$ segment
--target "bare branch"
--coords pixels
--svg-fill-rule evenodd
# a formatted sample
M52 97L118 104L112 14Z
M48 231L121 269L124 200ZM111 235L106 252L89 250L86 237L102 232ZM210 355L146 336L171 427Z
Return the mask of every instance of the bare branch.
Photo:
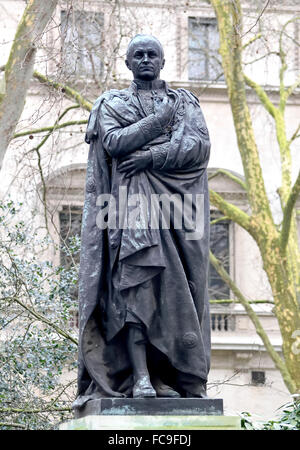
M261 18L264 13L270 2L270 0L267 0L267 1L257 18L253 26L251 26L251 28L244 33L243 37L247 34L252 31L252 30L257 24Z
M245 74L244 75L244 79L247 85L253 89L256 93L265 109L269 112L272 117L275 118L277 111L277 109L268 96L264 89L257 83L251 79Z
M13 139L25 136L27 135L38 134L49 131L51 132L64 128L75 125L78 125L87 124L88 120L77 120L75 121L71 121L60 124L56 124L52 126L39 128L40 129L35 129L17 133L13 136ZM49 134L48 137L50 136Z
M288 145L290 145L294 140L300 136L299 132L300 128L300 121L298 125L298 126L292 136L288 142Z
M223 217L218 217L218 218L211 221L210 220L210 224L211 226L222 221L226 220L230 220L229 217L225 216L221 216Z
M209 303L212 304L220 304L241 303L239 300L235 299L217 299L219 300L212 299L214 300L209 300ZM270 304L274 305L274 302L271 300L247 300L249 304Z
M42 202L44 207L44 216L46 229L48 232L49 234L48 221L47 213L46 200L46 182L44 177L42 165L41 160L41 155L39 149L39 147L37 147L34 149L37 155L38 159L38 168L40 175L43 188L42 191L43 198Z
M300 86L300 75L295 82L290 86L286 87L285 94L285 100L286 102L289 97L295 90L297 88Z
M10 422L0 422L0 426L3 427L18 428L27 429L27 426L23 424L16 423Z
M244 44L242 48L243 50L253 43L254 42L262 37L262 35L263 34L259 33L252 38L245 44Z
M247 190L247 188L246 183L241 180L241 179L230 172L224 169L218 169L218 170L211 174L208 178L208 180L210 180L217 176L218 174L222 174L241 186L246 192Z
M292 216L295 204L300 193L300 170L298 176L293 186L284 209L284 213L282 225L280 246L281 254L285 253L288 241L291 224Z
M34 78L35 78L42 83L59 91L68 97L74 100L84 109L85 109L90 112L92 108L92 103L85 99L79 92L72 88L68 86L58 82L56 82L46 77L46 76L35 70L33 73Z
M232 291L239 301L244 307L257 332L265 346L265 347L276 366L280 372L285 382L292 392L296 392L296 387L294 382L289 373L287 366L283 360L275 350L267 334L263 328L259 319L256 313L250 305L248 301L241 292L231 278L228 273L223 267L216 257L210 251L210 261L216 270Z
M279 41L279 56L281 61L281 65L279 73L280 85L280 108L283 112L288 98L292 93L300 84L300 76L292 86L285 88L284 83L284 74L288 67L286 61L286 54L283 48L283 36L285 32L287 26L292 23L299 20L300 16L297 16L287 21L284 25L281 31Z
M239 208L223 199L219 194L212 190L210 190L210 199L211 203L215 206L226 216L231 220L232 220L238 224L247 231L251 234L253 234L253 232L250 221L250 216Z
M249 65L251 65L259 61L268 57L272 54L274 55L278 55L278 52L273 52L269 51L268 53L258 57L252 60L247 62L243 62L243 64L244 66Z
M7 148L24 107L24 102L30 82L33 70L35 60L37 39L39 39L53 13L57 4L57 0L52 0L46 3L42 0L31 0L26 7L17 29L11 49L8 61L5 67L5 81L6 89L5 93L1 95L0 110L0 166Z
M24 303L18 298L14 297L10 299L18 304L32 315L38 319L40 321L46 324L52 328L60 335L68 339L74 343L74 344L78 345L78 341L74 338L68 333L59 327L44 316L39 313L32 308L28 306Z
M68 411L68 412L72 411L72 407L56 407L58 408L53 407L49 408L45 407L45 408L28 409L16 408L0 408L0 413L14 413L31 414L35 414L45 412L63 412Z

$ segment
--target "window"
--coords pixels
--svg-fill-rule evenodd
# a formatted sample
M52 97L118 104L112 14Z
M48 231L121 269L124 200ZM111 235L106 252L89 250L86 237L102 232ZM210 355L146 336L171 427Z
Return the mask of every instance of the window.
M229 271L229 220L219 220L221 216L214 212L211 212L210 244L210 248L213 254L219 259L226 271ZM208 280L209 296L210 299L230 299L230 292L229 288L211 264L209 266L209 276Z
M223 81L224 79L220 56L218 53L219 43L219 36L217 26L216 19L210 19L189 17L188 25L189 41L189 52L188 75L190 80L198 80Z
M98 76L102 73L103 63L101 57L101 47L103 27L103 14L101 13L82 11L61 11L62 56L63 68L66 75L72 76Z
M251 383L254 385L264 385L266 380L265 377L265 372L263 371L252 371L251 374Z
M74 253L69 252L70 248L74 247L74 242L72 242L73 237L80 236L81 231L82 211L82 207L70 206L64 206L62 210L59 214L60 230L60 242L61 246L60 257L60 263L68 272L75 268L74 265L79 265L80 254L79 249ZM70 313L70 326L73 328L78 328L78 310L77 306L78 302L78 283L69 285L70 279L67 282L68 287L67 288L68 295L71 301L74 301L74 307L71 308ZM73 277L71 274L71 280L75 278L73 273Z
M82 207L70 206L63 206L63 210L59 213L60 229L61 251L60 257L61 265L65 268L70 268L74 263L79 263L79 252L71 256L69 253L64 251L64 247L69 246L72 238L76 236L80 237L81 231L82 211Z

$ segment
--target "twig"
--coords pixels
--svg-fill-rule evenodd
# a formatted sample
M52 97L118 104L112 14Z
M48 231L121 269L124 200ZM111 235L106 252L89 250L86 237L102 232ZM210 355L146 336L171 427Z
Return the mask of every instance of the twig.
M0 408L0 413L15 413L30 414L34 414L48 412L59 412L72 411L72 409L71 407L59 408L53 408L49 409L46 407L47 408L31 409L27 409L29 410L18 408Z
M43 84L52 87L57 90L59 91L68 97L73 99L74 100L81 106L85 109L90 112L92 108L92 103L86 100L79 92L72 88L68 86L50 79L46 77L46 76L35 70L33 73L34 78L35 78Z
M271 358L280 372L286 384L289 388L291 392L295 392L296 388L295 384L289 373L288 369L284 361L275 350L267 334L263 328L259 319L256 313L250 305L248 301L233 281L218 259L214 255L210 250L210 261L218 273L226 283L240 302L244 307L247 313L255 328L256 332L261 339Z
M217 176L219 174L225 175L227 177L233 181L238 184L246 191L247 191L247 187L244 181L243 181L238 177L234 175L230 172L224 169L218 169L208 177L208 180L210 180Z
M224 216L217 218L211 221L210 224L211 226L216 224L217 223L222 222L220 221L230 220L229 217L225 216Z
M294 133L288 142L288 145L290 145L294 140L300 136L300 134L298 134L300 129L300 122L299 122L298 126L295 131Z
M252 38L245 44L244 44L242 48L243 50L253 43L254 42L262 37L262 35L263 34L259 33Z
M71 341L75 344L78 345L78 341L65 331L49 320L44 316L40 314L33 309L24 304L22 301L15 297L11 299L17 303L23 308L28 311L28 312L39 320L45 323L49 326L53 328L57 333L63 336Z
M250 216L238 207L228 202L221 196L216 192L210 189L209 191L211 203L215 206L227 217L235 222L247 231L253 236L253 231L250 220Z
M293 212L296 201L300 192L300 170L298 176L293 186L284 209L284 214L282 224L281 237L280 250L282 255L284 254L287 246L288 241L291 222Z
M257 18L257 19L252 27L245 33L244 34L242 37L243 37L247 34L255 27L265 11L269 4L270 0L267 0L266 4L265 5Z
M39 128L39 129L30 130L14 134L13 139L20 137L22 137L28 135L36 134L49 131L52 132L56 130L74 125L78 125L87 124L88 120L75 120L77 121L72 121L66 122L62 124L56 124L52 126Z
M0 426L7 427L13 427L18 428L27 429L27 426L22 424L17 423L1 422L0 421Z
M216 300L212 299L214 300L209 300L209 303L214 304L222 304L231 303L240 304L241 302L237 299L220 299ZM273 304L274 306L274 302L270 300L248 300L246 301L250 304Z

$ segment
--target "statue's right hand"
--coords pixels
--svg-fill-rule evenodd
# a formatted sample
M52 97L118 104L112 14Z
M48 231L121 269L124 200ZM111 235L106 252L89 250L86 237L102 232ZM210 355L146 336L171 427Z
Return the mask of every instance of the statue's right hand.
M172 102L167 96L165 97L164 97L163 101L154 101L154 108L155 114L159 120L162 126L163 127L167 126L171 121L173 117L174 113L174 107Z

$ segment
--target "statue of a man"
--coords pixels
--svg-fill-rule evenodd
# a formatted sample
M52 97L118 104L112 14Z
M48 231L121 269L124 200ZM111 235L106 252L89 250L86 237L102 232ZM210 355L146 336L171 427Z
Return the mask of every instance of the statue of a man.
M134 78L130 86L122 90L110 90L97 99L92 110L87 129L86 142L90 143L87 172L86 191L82 225L82 242L79 284L80 343L79 350L78 396L74 406L81 407L87 400L102 397L205 397L207 377L210 365L210 324L207 288L209 233L209 204L206 167L209 159L210 143L207 129L198 100L193 94L183 89L172 90L159 76L165 62L163 49L158 39L148 35L137 35L129 42L126 63ZM169 218L162 206L169 206ZM185 221L188 210L192 213L190 219Z

